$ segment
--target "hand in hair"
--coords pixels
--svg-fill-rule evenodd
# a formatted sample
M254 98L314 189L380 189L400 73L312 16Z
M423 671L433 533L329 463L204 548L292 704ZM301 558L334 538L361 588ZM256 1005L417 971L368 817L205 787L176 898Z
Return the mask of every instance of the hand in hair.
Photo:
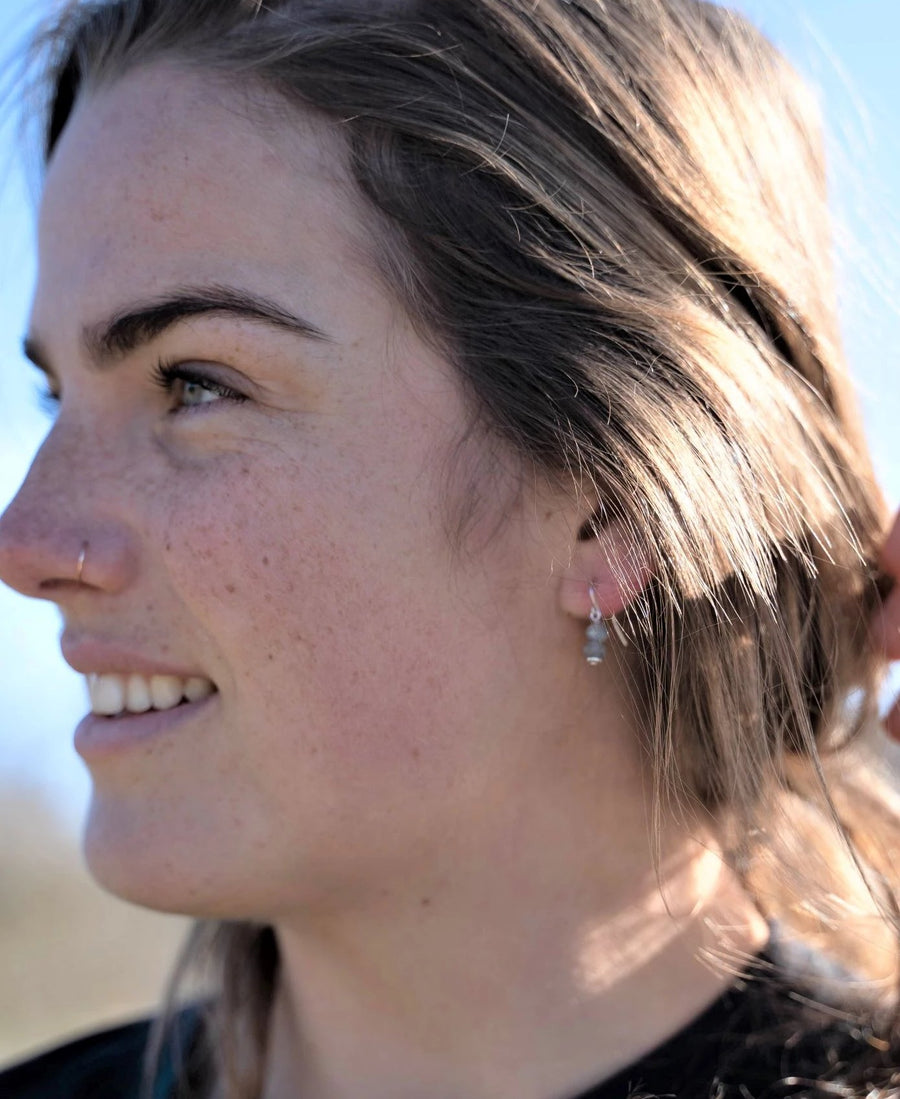
M874 626L876 638L889 660L900 660L900 512L899 510L882 551L881 565L897 582L878 614ZM885 726L890 736L900 742L900 698L898 698L885 719Z

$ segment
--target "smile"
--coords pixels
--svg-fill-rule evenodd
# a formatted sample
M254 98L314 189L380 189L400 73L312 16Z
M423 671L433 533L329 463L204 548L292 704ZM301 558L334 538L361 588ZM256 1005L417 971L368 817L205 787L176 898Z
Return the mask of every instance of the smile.
M113 717L124 713L141 714L151 711L164 711L172 709L185 702L192 703L201 702L216 692L216 687L210 679L195 676L187 678L170 675L157 675L147 676L137 673L124 674L96 672L86 675L92 714L100 716Z
M189 700L182 695L180 700L165 710L150 708L142 712L132 712L124 708L112 714L88 713L81 721L75 731L74 744L75 750L91 768L107 760L113 760L138 748L198 722L208 721L220 702L219 692L205 679L206 693L201 699ZM115 676L120 680L127 680L132 676Z

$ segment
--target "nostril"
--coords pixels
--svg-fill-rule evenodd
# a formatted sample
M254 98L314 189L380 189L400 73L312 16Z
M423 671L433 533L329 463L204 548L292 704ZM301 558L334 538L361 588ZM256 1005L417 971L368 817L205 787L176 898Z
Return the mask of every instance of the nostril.
M142 539L138 528L131 522L132 510L140 502L115 490L119 480L98 479L82 466L86 440L79 434L61 434L57 426L41 446L21 487L0 517L0 580L26 596L57 601L90 591L117 592L129 584L136 575Z
M138 555L135 535L127 525L118 522L90 520L89 537L81 524L68 524L58 515L16 515L15 502L0 520L0 581L27 596L59 602L81 591L103 591L109 593L120 591L132 581L136 572Z
M72 580L62 577L48 578L40 581L39 586L41 591L48 594L73 585L85 585L90 586L84 575L84 571L89 542L83 541L74 564Z
M21 542L14 544L0 542L0 581L24 595L37 598L54 599L64 590L73 590L87 583L83 577L81 581L76 580L74 556L66 571L62 554L58 555L48 551L47 547Z

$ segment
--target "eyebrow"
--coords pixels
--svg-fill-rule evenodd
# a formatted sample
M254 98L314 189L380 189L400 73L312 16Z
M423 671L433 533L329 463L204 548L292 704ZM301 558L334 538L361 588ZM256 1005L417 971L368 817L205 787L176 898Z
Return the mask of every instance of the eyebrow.
M82 342L89 358L100 370L113 366L125 356L155 339L171 328L191 318L207 315L225 315L262 324L291 332L302 337L319 341L329 341L332 337L310 322L293 314L274 301L239 288L217 285L183 287L170 294L126 307L104 321L85 327L82 332ZM29 336L23 342L23 351L27 358L43 371L51 373L48 361L37 338Z

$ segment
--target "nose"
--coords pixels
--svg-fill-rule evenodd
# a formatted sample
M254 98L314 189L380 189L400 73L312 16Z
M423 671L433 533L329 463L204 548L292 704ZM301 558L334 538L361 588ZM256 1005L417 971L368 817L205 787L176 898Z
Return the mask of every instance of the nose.
M87 442L53 429L41 447L19 491L0 518L0 581L27 596L63 603L71 594L89 589L113 593L129 585L137 566L137 547L133 530L100 499L100 482L85 459Z

